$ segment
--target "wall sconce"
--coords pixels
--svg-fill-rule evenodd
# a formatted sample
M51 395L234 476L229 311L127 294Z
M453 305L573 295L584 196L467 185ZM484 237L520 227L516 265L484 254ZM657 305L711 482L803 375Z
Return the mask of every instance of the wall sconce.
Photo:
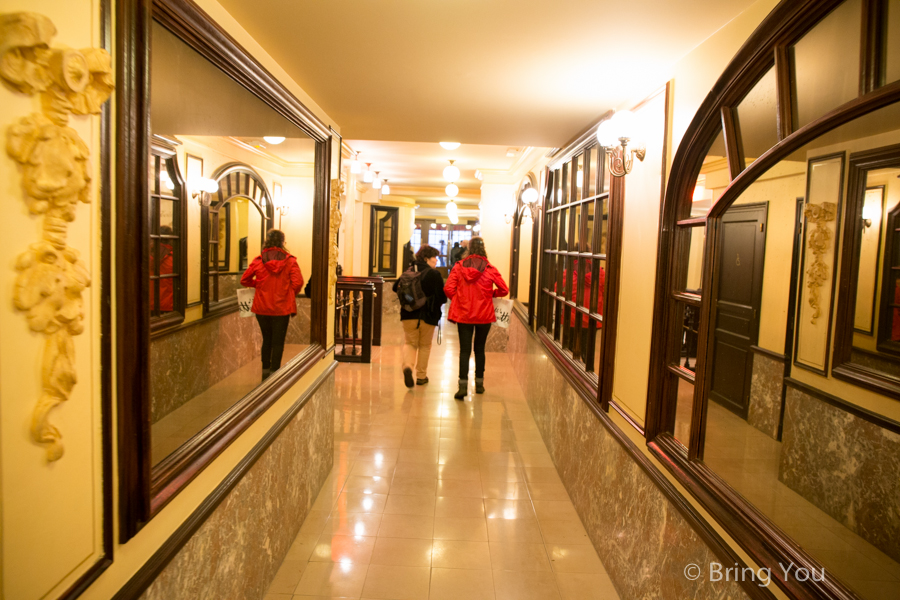
M289 211L289 206L283 200L283 191L280 183L275 182L273 185L273 202L275 209L279 215L279 229L281 229L282 223L282 219Z
M628 148L628 144L637 137L638 128L634 114L629 111L618 111L611 118L604 121L599 125L596 134L599 144L607 151L610 173L616 177L622 177L631 172L635 155L641 161L645 159L646 151L645 145L636 142L633 148Z
M862 220L864 229L870 228L875 220L880 219L880 211L876 205L868 203L864 207L862 213Z
M210 200L209 195L218 192L218 182L212 179L201 177L196 177L189 181L188 186L192 198L197 201L200 206L209 206Z

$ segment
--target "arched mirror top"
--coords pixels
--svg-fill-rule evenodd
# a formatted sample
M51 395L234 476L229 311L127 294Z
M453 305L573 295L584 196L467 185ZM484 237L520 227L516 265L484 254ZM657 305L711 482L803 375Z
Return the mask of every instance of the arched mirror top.
M249 165L235 162L226 164L217 169L212 178L218 183L218 190L209 207L214 210L235 197L244 197L251 201L267 221L272 221L274 213L271 195L262 177Z

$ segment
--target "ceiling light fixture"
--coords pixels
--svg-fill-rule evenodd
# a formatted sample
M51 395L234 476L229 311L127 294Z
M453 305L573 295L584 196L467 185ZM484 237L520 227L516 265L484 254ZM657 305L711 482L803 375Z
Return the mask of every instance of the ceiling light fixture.
M372 183L373 190L374 189L379 189L381 188L383 183L379 176L380 172L381 171L376 171L375 173L375 177Z
M373 182L374 174L371 170L371 163L366 163L367 168L363 175L363 180L365 183L369 183Z
M441 147L447 150L454 150L458 148L461 144L458 142L441 142L439 143Z
M448 182L453 183L459 179L460 175L460 171L458 167L454 166L454 160L449 160L450 165L444 168L443 172L443 176Z
M381 191L382 195L390 195L391 191L387 179L385 179L383 184L381 187Z
M447 196L451 198L455 198L459 193L459 189L457 185L451 183L446 186L445 191Z
M285 141L286 138L282 136L264 136L263 138L266 142L271 144L276 145L280 144Z
M536 188L530 187L523 191L522 196L522 201L527 204L532 204L536 202L538 198L538 192Z
M464 227L468 230L472 230L473 226L469 224L468 224Z
M361 171L361 164L359 160L359 152L357 152L353 158L350 163L350 172L353 174L359 174Z
M472 231L476 232L476 233L481 231L481 227L480 222L476 222L474 226L472 226Z
M431 223L430 226L431 229L436 229L437 225L435 223Z

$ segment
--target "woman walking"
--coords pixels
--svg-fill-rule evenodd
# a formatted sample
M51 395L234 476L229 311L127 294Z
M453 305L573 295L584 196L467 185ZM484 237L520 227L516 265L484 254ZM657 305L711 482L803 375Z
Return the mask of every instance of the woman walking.
M428 383L427 366L430 354L434 329L440 322L442 305L447 301L444 292L444 281L439 271L435 269L439 255L439 250L424 244L416 253L413 265L393 284L393 289L400 296L401 308L401 323L404 329L405 341L403 348L403 370L405 385L409 388L413 388L413 368L416 371L415 385L424 385ZM418 281L419 290L416 289Z
M482 237L474 237L469 242L465 255L453 268L444 288L445 294L451 301L448 319L458 325L460 347L459 366L459 388L454 397L460 401L467 395L469 362L474 340L475 364L475 391L479 394L484 393L485 344L491 325L495 320L492 298L505 296L510 292L498 270L488 262Z
M303 288L304 279L294 256L286 249L284 232L272 228L267 234L262 252L251 263L241 278L241 285L256 288L251 311L255 314L261 330L263 338L261 352L263 380L280 368L286 335L290 318L296 314L296 296Z

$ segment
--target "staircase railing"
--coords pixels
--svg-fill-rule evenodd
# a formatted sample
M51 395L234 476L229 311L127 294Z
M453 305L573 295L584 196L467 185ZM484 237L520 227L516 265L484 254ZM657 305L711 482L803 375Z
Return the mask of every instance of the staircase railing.
M384 278L379 276L370 277L352 276L342 276L338 278L338 286L340 282L353 283L372 283L375 287L375 291L373 311L372 340L372 346L381 346L382 328L383 296Z
M376 293L375 284L371 282L360 282L344 281L340 277L336 285L335 306L335 360L343 362L353 362L370 363L373 342L374 300Z

